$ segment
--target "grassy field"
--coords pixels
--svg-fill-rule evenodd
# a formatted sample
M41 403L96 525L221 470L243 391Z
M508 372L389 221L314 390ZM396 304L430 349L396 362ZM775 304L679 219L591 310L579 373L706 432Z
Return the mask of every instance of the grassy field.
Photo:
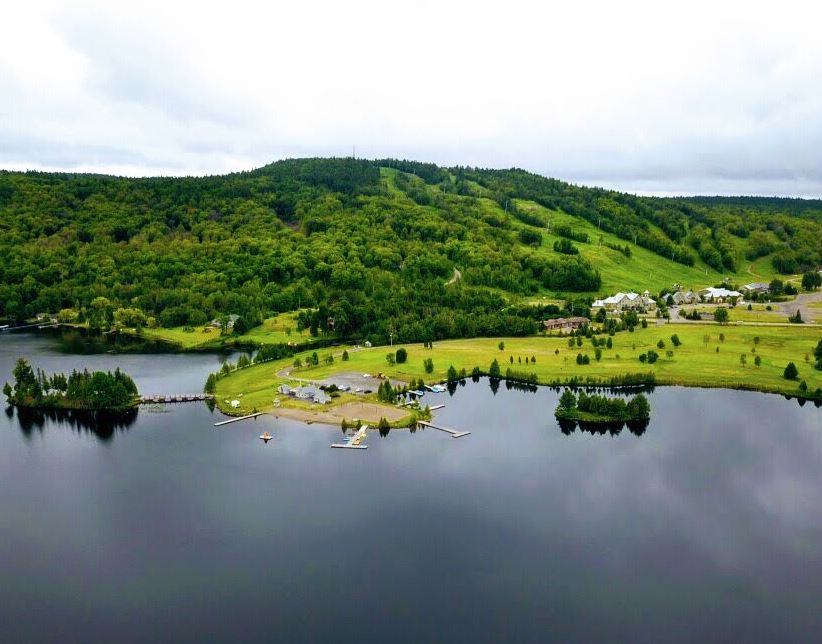
M805 380L811 393L822 386L822 372L812 368L813 349L822 337L822 330L809 328L747 327L721 326L713 324L671 325L666 324L618 334L612 338L613 349L603 349L601 361L596 361L594 348L589 340L583 340L583 347L568 347L568 338L546 337L475 339L437 342L431 350L418 345L406 345L409 360L404 364L390 366L385 358L390 348L349 349L350 359L346 362L336 359L333 365L323 364L322 358L330 351L320 352L321 365L294 370L293 376L313 380L329 378L342 371L373 374L382 373L403 381L422 378L428 383L444 380L450 365L470 372L476 366L487 372L493 359L498 359L503 375L507 368L536 374L541 383L588 377L606 379L628 373L654 373L658 384L740 388L793 394L797 394L800 380ZM244 407L270 407L275 396L274 389L282 380L275 375L294 360L290 359L259 365L236 372L219 381L217 391L219 402L242 395ZM783 370L790 360L799 368L799 380L789 382L783 378ZM641 363L637 357L651 349L659 353L660 359L653 365ZM590 365L578 365L575 358L579 352L590 357ZM434 365L433 373L427 374L422 363L430 357ZM676 349L670 339L675 332L683 343ZM756 356L762 358L760 367L753 364ZM662 350L656 346L660 339L666 344ZM666 356L666 350L674 351L671 357ZM504 350L499 349L499 342L504 342ZM333 350L338 357L342 348Z
M276 344L294 342L298 343L310 339L309 330L297 331L296 318L299 312L287 312L264 320L263 324L254 328L241 336L221 336L219 329L208 326L195 327L187 329L182 327L168 328L143 328L144 337L176 344L185 349L204 348L210 345L217 345L228 340L240 342L253 342L259 344Z
M777 275L769 256L761 258L752 263L747 261L743 262L736 273L718 272L698 259L693 267L684 266L602 231L586 220L559 211L547 209L536 203L517 199L517 206L522 210L538 213L549 220L552 225L560 224L570 227L573 231L587 234L590 240L588 244L574 242L583 257L589 260L601 273L603 282L601 292L610 294L626 290L659 292L662 288L669 288L675 283L681 283L685 288L698 289L721 282L726 276L742 285L752 281L769 281ZM560 238L547 230L539 229L543 236L542 250L557 257L552 245ZM607 247L608 243L624 246L628 243L633 255L629 258L620 252ZM515 222L516 227L528 227L520 222ZM793 278L780 276L784 280Z
M775 304L770 305L758 304L752 304L750 312L744 304L728 309L730 322L755 322L788 323L787 315L781 312L780 306ZM701 313L713 314L718 307L696 307L696 310ZM693 307L683 307L681 312L689 312L695 309ZM770 306L772 310L767 310L766 306Z

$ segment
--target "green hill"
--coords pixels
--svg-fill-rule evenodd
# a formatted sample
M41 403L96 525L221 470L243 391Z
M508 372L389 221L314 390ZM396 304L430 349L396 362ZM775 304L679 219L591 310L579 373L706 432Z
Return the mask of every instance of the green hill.
M0 319L23 320L42 312L58 313L96 327L133 326L198 327L222 315L237 314L241 331L280 313L300 310L296 326L347 337L407 341L486 335L531 334L546 310L524 304L537 296L576 300L575 311L594 296L628 289L658 292L676 282L695 288L728 279L740 283L818 268L822 261L822 202L791 199L725 198L652 199L574 185L519 170L481 170L393 160L302 159L278 162L250 172L199 178L133 178L49 173L0 172L0 247L5 261L0 265Z

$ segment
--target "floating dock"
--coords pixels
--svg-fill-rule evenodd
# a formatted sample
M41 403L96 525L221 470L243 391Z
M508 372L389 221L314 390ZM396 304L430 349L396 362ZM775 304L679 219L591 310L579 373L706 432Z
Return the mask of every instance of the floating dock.
M367 449L367 445L363 445L362 442L366 439L368 425L364 425L351 437L347 438L341 443L331 443L331 448L361 449Z
M228 424L248 419L255 418L263 414L262 412L259 412L240 417L236 417L220 422L214 423L214 427L219 427Z
M470 431L465 431L461 432L453 429L441 426L435 425L431 423L424 421L418 421L418 425L425 427L429 427L450 434L454 438L459 438L470 434Z
M441 409L445 407L445 404L441 404L437 405L429 407L430 410L433 411Z

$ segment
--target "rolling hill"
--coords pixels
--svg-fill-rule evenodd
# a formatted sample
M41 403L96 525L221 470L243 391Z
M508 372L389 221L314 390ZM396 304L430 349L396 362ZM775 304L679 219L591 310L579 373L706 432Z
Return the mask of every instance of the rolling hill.
M240 327L251 327L278 313L301 310L298 326L348 337L409 341L485 335L515 335L533 332L546 309L524 304L537 296L576 300L575 309L598 295L628 289L658 292L677 282L694 288L726 280L741 283L818 268L822 260L822 202L791 199L723 198L666 199L641 197L574 185L519 170L482 170L394 160L299 159L277 162L250 172L198 178L132 178L50 173L0 172L0 242L5 260L0 266L0 317L19 321L43 312L58 313L103 329L115 325L198 326L219 315L240 314Z

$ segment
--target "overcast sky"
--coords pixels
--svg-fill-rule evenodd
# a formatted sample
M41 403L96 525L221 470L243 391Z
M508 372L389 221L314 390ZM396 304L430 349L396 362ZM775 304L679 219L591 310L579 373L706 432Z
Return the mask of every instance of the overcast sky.
M486 167L519 167L571 181L657 194L773 194L822 197L822 12L811 3L691 2L596 2L420 2L360 1L264 3L84 2L47 3L30 0L5 4L0 22L0 167L94 171L121 174L210 174L252 168L284 157L329 155L386 156Z

